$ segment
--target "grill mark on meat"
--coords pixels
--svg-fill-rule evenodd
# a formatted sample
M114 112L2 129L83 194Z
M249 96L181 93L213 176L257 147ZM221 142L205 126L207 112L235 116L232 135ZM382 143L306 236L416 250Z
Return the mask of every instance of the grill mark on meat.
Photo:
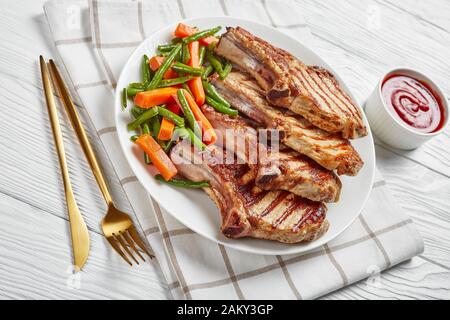
M255 205L265 198L265 197L268 193L268 191L262 190L259 192L255 192L254 189L255 187L253 182L243 185L239 186L238 189L239 194L241 195L246 205L251 206Z
M237 179L238 179L244 175L248 170L249 169L248 166L242 165L238 165L235 167L237 167L233 172L234 178Z
M326 93L322 90L321 91L322 88L309 74L304 68L297 68L298 71L301 76L308 85L310 89L309 93L313 93L320 97L321 101L323 102L322 105L326 105L328 109L328 110L332 110L332 107L333 103L331 102L325 97ZM338 109L343 112L342 107L337 104L336 104ZM316 84L318 88L317 88L312 84L310 80L311 80Z
M323 98L320 95L320 93L317 93L312 86L303 75L301 69L299 68L295 68L297 77L296 75L295 79L301 84L302 88L304 91L308 91L312 93L311 97L314 101L315 105L321 103L316 99L317 95L323 102ZM325 104L327 106L328 110L332 110L330 106L326 101ZM292 82L296 85L296 81ZM308 90L308 86L309 88L311 90ZM302 92L301 90L298 92Z
M308 208L306 213L296 222L293 229L299 230L304 223L313 215L314 211L312 208Z
M352 116L356 117L360 117L359 111L354 108L352 108L353 104L350 100L348 96L342 92L340 92L339 88L333 78L332 80L328 81L324 80L322 81L327 88L329 92L341 102L343 103L347 110ZM318 71L313 73L318 77L322 79L323 77L322 73L328 73L330 78L335 76L330 74L327 70L319 68L313 67L312 69L316 71L317 70ZM334 91L330 88L329 81L333 85ZM356 111L359 114L355 114ZM343 96L344 100L342 98Z
M312 216L314 221L315 222L320 221L324 219L324 214L323 209L319 207L315 210L312 208L308 208L308 210L298 221L295 225L294 224L293 230L297 231L301 229L306 223L308 219Z
M305 125L302 123L300 126L305 130L302 132L303 136L305 136L312 139L312 140L323 141L328 140L334 135L330 134L322 135L318 135L313 131L316 129L313 125L309 124ZM346 142L342 142L342 143L338 145L345 145L348 143ZM333 145L334 148L337 145ZM285 116L289 117L288 115ZM308 130L310 131L305 131Z
M259 216L261 218L272 212L278 205L284 201L289 194L288 192L279 192L279 193L276 198L272 200L272 201L266 208Z
M352 103L348 97L347 95L342 92L338 92L336 83L333 81L329 81L323 80L324 85L325 85L330 92L333 93L336 98L345 106L352 117L358 118L362 117L358 109L352 108ZM334 88L336 92L335 91L335 94L330 86L331 84ZM316 76L321 77L323 76L320 73Z
M362 124L362 119L361 110L357 108L352 108L353 105L354 107L354 103L352 100L348 95L346 92L340 92L340 93L344 98L346 101L348 106L352 113L352 115L354 115L358 121L358 123L362 125L363 129L365 129L365 127L363 123ZM332 83L335 88L339 88L339 86L337 82L333 79ZM327 87L328 85L326 81Z
M293 203L282 212L279 216L272 224L273 227L276 227L283 223L294 211L295 210L300 208L301 206L303 209L304 203L295 199L298 201L293 201Z
M340 103L335 100L337 99L336 95L331 92L328 87L325 91L324 86L327 86L326 81L322 80L323 81L318 82L315 76L320 77L315 71L314 71L310 73L306 71L305 71L307 75L317 86L319 91L323 93L324 95L324 99L328 98L329 99L331 103L328 103L328 100L327 101L327 105L331 108L330 106L334 104L337 106L340 111L346 115L350 115L347 109L348 108L344 102L345 110L343 107L342 108Z
M300 118L300 116L296 115L296 119L300 121L296 124L299 124L302 129L307 129L302 132L303 136L305 136L314 140L321 141L329 141L329 143L338 143L326 148L333 148L341 146L347 146L349 141L341 139L339 135L331 133L326 132L322 135L317 134L316 130L318 129L313 125L303 119ZM282 114L286 116L286 117L293 118L292 116L285 113ZM329 139L337 139L336 141L332 141ZM310 131L305 131L308 130Z

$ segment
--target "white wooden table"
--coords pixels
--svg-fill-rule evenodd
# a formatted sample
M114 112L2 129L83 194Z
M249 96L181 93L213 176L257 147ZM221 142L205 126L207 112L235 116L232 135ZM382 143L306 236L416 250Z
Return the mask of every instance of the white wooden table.
M61 116L71 176L77 200L89 227L92 243L90 259L85 271L75 277L71 272L70 240L62 184L42 90L38 65L38 56L56 57L42 9L44 0L0 1L0 222L0 298L88 299L93 298L168 299L170 295L155 261L146 263L136 268L129 268L111 249L101 235L98 223L106 209L93 177L66 119ZM405 65L421 69L438 81L450 97L450 0L421 1L417 0L400 1L388 0L367 1L353 0L328 1L298 0L317 42L319 53L334 66L362 102L368 97L382 73L392 66ZM414 221L425 239L425 253L384 273L376 286L361 282L324 297L331 299L377 299L384 298L403 299L420 298L431 299L450 298L450 129L443 134L413 152L398 151L376 142L377 163L396 199ZM109 167L105 164L116 197L124 197ZM96 145L97 153L102 157L103 151L100 145Z

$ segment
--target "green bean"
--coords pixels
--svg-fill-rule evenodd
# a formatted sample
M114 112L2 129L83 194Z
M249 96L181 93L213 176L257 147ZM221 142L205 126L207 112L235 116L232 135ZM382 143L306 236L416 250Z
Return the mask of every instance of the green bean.
M133 135L130 137L130 141L135 142L139 137L139 135Z
M142 108L138 107L140 106L134 105L130 111L132 115L136 118L138 117L146 111L149 109Z
M224 71L220 74L219 75L222 80L226 78L231 71L232 69L232 64L229 62L227 62L224 67L223 70Z
M129 87L125 90L127 90L127 96L131 97L136 95L137 93L145 91L145 89L136 88L130 87Z
M206 54L206 56L208 60L213 67L218 73L219 75L223 73L223 68L222 64L218 58L213 55L211 51L208 50Z
M182 46L182 53L181 62L185 64L187 64L189 62L190 58L190 54L189 50L188 45L184 44Z
M151 122L153 136L156 140L158 136L160 130L161 120L159 116L157 116L153 118L152 117ZM157 107L158 111L159 113L159 109Z
M150 134L150 129L147 122L144 122L141 126L142 134ZM144 154L144 160L146 164L151 164L152 162L147 153L145 151Z
M161 182L163 182L176 187L189 188L205 188L210 186L209 182L205 181L197 182L189 180L179 179L177 179L173 178L167 181L160 175L155 175L155 179Z
M192 97L193 95L193 94L188 85L186 84L188 83L183 83L182 85L183 89L185 89Z
M151 77L149 65L148 60L149 60L148 56L144 54L142 60L141 69L141 73L142 81L145 83L147 83L151 81Z
M208 50L212 52L214 52L215 49L217 45L217 42L211 42L208 46Z
M214 71L214 69L210 63L205 69L203 74L202 77L203 80L206 80L210 74Z
M163 52L169 52L177 45L175 44L167 44L163 45L159 45L157 48L158 51Z
M170 150L173 145L174 141L172 138L166 145L164 149L164 152L168 154Z
M146 88L146 84L144 83L130 83L128 86L129 88L144 89Z
M134 130L138 127L143 123L148 120L154 117L158 114L158 108L150 108L150 109L144 112L140 115L132 122L130 122L127 126L128 130Z
M215 100L209 96L206 96L206 103L211 106L216 110L221 113L227 114L231 116L234 116L238 115L238 111L234 109L228 107Z
M166 142L161 140L157 139L158 144L160 145L163 150L165 150L166 146Z
M126 109L127 107L127 88L123 88L122 93L122 110Z
M181 44L177 44L172 50L158 69L150 82L147 87L146 90L151 90L157 88L158 85L166 71L167 71L175 58L181 49Z
M138 118L140 115L133 107L130 111L130 112L134 119Z
M190 128L179 128L175 129L174 134L175 139L178 137L187 139L197 148L203 151L206 147L203 143L200 138L198 138Z
M187 131L189 135L189 138L192 144L199 149L203 151L204 149L205 151L206 147L204 143L202 141L190 128L186 128Z
M171 42L172 44L176 44L182 42L182 38L181 38L176 37L172 39Z
M201 130L192 112L186 99L182 88L177 91L177 97L180 104L180 106L187 120L189 126L197 133L198 132L202 132L199 130Z
M220 103L227 107L231 107L230 103L226 100L219 94L214 86L206 81L202 81L203 87L205 90L207 95L208 95L215 100Z
M183 47L179 52L177 56L174 60L174 62L182 62L183 60Z
M196 41L209 36L213 35L222 29L221 28L220 26L214 28L205 30L195 33L192 35L182 39L183 43L187 44L191 42Z
M182 84L194 78L192 77L194 76L184 76L182 77L164 80L161 80L159 86L158 84L158 88L174 86L177 85Z
M172 67L172 69L178 73L190 74L191 75L198 76L202 76L204 70L201 68L196 68L188 66L179 62L175 62Z
M158 107L158 114L165 118L172 121L175 125L182 127L184 126L184 119L176 114L167 109L162 107Z
M203 64L206 51L206 47L204 46L200 46L199 53L199 66L202 66Z
M150 129L148 123L149 122L145 122L141 125L142 133L143 134L150 134Z

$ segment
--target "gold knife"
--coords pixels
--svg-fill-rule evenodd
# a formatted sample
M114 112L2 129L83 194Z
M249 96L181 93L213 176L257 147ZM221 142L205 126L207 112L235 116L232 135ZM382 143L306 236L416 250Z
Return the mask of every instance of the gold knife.
M40 65L42 78L48 110L51 122L54 139L59 160L63 179L66 200L68 211L71 235L73 254L74 265L80 270L85 264L88 257L90 244L88 230L78 208L73 192L69 176L61 130L58 118L57 110L53 94L53 90L48 69L44 58L40 55Z
M129 215L119 210L114 206L113 201L100 166L74 104L62 77L54 61L50 59L48 64L53 81L53 83L60 95L70 120L79 140L81 146L91 167L93 173L100 188L108 207L107 212L101 223L102 229L105 236L108 241L117 253L128 263L133 264L124 252L126 252L138 265L139 263L132 253L133 252L144 261L145 260L137 248L138 247L149 256L151 256L137 232L133 222Z

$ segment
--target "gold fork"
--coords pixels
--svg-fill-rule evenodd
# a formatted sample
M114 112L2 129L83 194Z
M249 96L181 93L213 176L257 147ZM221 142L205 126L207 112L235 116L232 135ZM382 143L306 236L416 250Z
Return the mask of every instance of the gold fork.
M134 255L139 256L144 262L145 260L136 246L136 245L149 256L151 256L147 250L136 229L129 215L115 208L103 174L93 150L65 84L53 60L49 59L49 65L53 80L63 100L63 103L85 154L108 207L107 212L101 223L103 232L108 241L117 253L131 266L130 258L139 265L138 259Z

